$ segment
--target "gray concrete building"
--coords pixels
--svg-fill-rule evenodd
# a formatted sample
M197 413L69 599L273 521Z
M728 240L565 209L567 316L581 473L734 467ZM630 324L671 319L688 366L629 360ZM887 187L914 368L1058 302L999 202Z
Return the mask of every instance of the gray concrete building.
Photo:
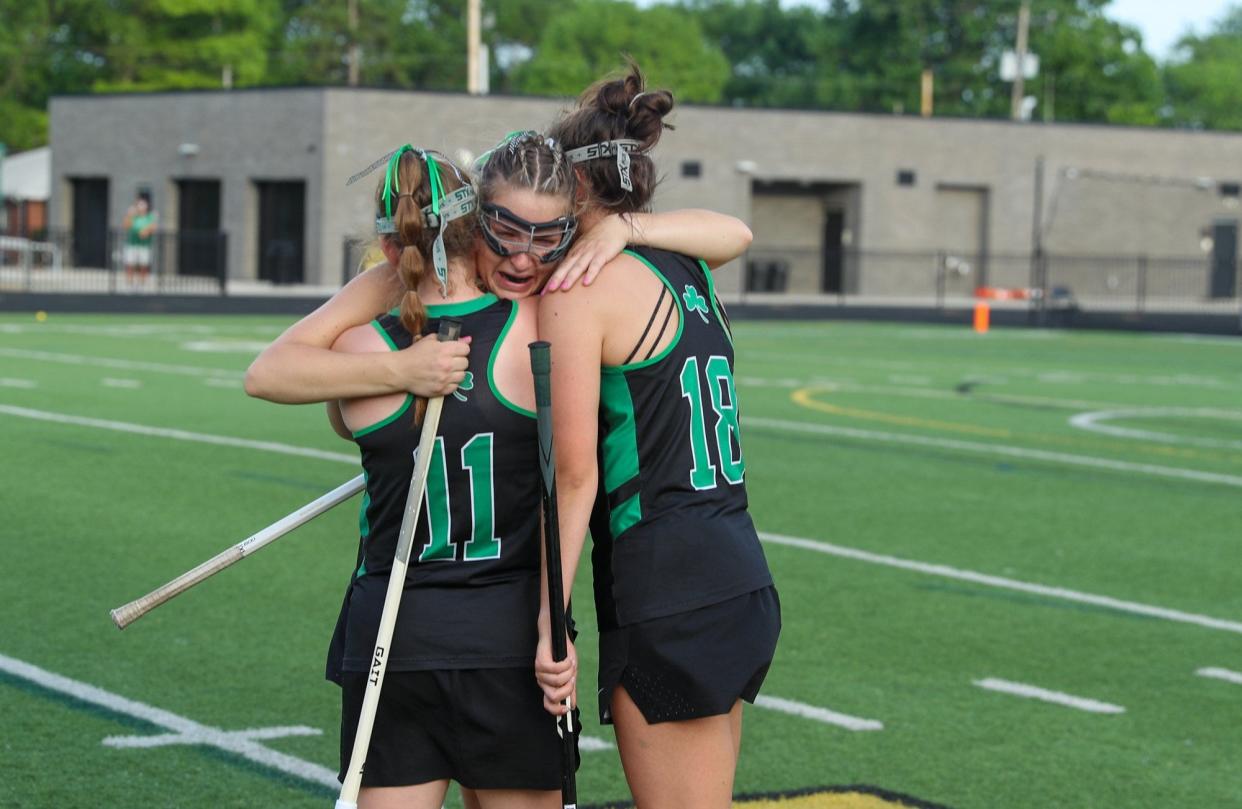
M789 293L858 295L890 298L969 294L976 286L1026 287L1037 276L1032 254L1048 256L1046 284L1070 287L1080 296L1126 294L1137 284L1151 297L1233 297L1237 291L1237 236L1242 168L1242 134L1083 125L1049 124L679 105L655 156L664 178L655 208L708 207L741 217L756 236L749 258L719 273L722 291L767 287ZM510 129L546 127L570 102L563 100L344 88L297 88L53 98L51 103L52 165L50 224L73 234L78 265L107 260L106 250L86 243L120 222L135 192L148 190L167 230L224 232L219 258L231 278L338 285L346 271L346 241L369 236L375 176L346 189L345 180L402 142L433 147L452 155L478 155Z

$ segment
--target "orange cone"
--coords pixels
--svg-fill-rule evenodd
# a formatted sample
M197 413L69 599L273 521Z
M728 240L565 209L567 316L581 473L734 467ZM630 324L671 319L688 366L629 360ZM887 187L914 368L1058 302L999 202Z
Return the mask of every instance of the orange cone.
M981 302L977 302L974 311L973 327L975 332L982 334L987 332L989 328L990 312L988 304Z

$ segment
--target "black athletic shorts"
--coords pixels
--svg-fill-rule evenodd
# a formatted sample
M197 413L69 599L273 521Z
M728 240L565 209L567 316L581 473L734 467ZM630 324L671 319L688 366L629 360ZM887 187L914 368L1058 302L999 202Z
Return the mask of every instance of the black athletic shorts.
M781 627L779 598L774 587L767 587L710 606L600 632L599 701L601 723L611 724L611 695L618 684L622 685L650 724L699 718L729 713L738 699L754 702L772 661Z
M554 717L544 710L533 668L414 671L389 671L385 675L362 781L364 787L410 786L449 778L468 788L559 790L561 783L561 744ZM339 780L348 768L368 676L365 672L344 672L342 682L342 716Z

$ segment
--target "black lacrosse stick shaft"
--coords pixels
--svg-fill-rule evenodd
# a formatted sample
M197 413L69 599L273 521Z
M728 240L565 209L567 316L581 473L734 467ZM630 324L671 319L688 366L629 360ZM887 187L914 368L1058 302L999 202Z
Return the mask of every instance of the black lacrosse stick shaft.
M553 659L559 662L567 658L566 616L562 573L557 505L551 405L550 356L550 344L544 340L529 344L535 391L540 470L541 472L545 546L547 560L550 626ZM576 745L573 730L573 716L572 711L557 719L557 723L562 742L562 801L566 809L576 806Z

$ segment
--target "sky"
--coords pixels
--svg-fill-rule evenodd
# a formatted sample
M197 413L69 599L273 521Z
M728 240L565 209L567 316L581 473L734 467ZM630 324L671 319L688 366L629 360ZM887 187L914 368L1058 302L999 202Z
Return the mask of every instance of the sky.
M1242 0L1166 0L1113 0L1106 13L1112 18L1132 24L1139 28L1143 35L1144 49L1159 61L1166 60L1177 40L1191 27L1196 34L1202 34L1209 30L1213 22L1223 16L1232 3L1242 4Z

